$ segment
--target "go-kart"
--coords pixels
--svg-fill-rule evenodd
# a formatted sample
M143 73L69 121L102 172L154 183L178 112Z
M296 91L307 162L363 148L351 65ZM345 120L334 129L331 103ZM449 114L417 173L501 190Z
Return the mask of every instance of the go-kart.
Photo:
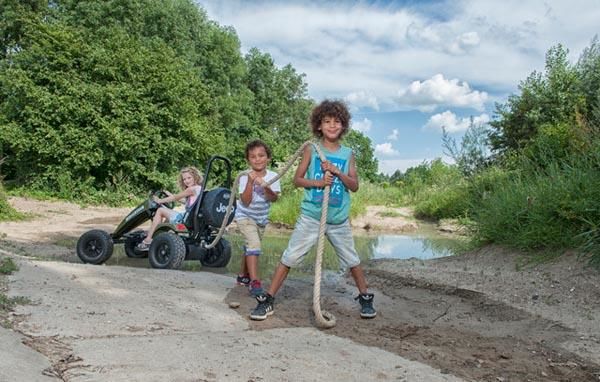
M148 251L140 251L136 247L146 236L146 231L135 229L152 218L161 205L154 201L153 195L161 197L167 195L162 191L152 193L147 200L131 211L111 234L103 230L95 229L84 233L77 242L77 255L84 263L102 264L112 256L114 244L123 243L127 257L138 258L148 257L150 264L153 268L168 269L179 269L184 260L199 260L202 265L208 267L226 267L231 257L231 244L222 237L216 245L209 249L205 248L207 244L212 243L223 223L231 196L230 188L231 184L231 164L227 158L220 156L213 156L208 161L202 186L203 191L180 224L161 223L153 235L152 243ZM225 185L206 191L212 164L216 159L225 162L226 178ZM230 224L233 219L235 206L234 200L226 225ZM167 207L172 208L174 203L169 203Z

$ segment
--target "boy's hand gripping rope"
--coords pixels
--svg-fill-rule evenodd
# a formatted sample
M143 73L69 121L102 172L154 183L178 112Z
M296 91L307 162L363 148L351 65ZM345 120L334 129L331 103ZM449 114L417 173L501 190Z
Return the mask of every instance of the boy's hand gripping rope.
M328 184L324 189L324 194L322 203L322 207L316 257L315 260L315 276L313 290L313 310L317 324L320 328L330 328L336 326L336 320L334 315L326 311L321 311L320 299L321 279L322 257L324 250L324 237L328 208L330 187ZM309 145L313 145L323 163L326 159L317 143L312 141L305 141L285 164L275 177L268 182L264 182L260 185L264 187L272 184L283 176L290 168L296 159L301 156L305 148ZM213 248L221 238L224 232L226 224L232 211L232 208L235 197L230 197L223 222L215 238L211 243L204 246L207 249ZM231 189L232 195L237 195L237 191L239 184L239 180L242 176L246 175L251 171L247 170L239 173L235 180Z

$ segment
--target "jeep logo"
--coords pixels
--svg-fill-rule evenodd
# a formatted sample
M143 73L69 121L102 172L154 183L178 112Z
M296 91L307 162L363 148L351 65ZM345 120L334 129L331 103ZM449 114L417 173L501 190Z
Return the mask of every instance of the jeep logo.
M227 209L227 206L223 205L223 203L219 203L219 206L216 208L216 212L219 213L225 213Z

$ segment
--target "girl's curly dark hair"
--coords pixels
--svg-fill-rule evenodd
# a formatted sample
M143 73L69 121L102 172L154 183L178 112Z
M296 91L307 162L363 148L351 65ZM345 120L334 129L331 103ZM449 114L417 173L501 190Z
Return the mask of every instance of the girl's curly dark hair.
M320 129L320 127L323 118L330 117L338 118L342 124L342 130L339 137L341 137L348 132L351 116L347 106L343 101L337 100L328 100L326 99L313 109L311 114L310 121L312 132L316 137L320 138L324 135Z

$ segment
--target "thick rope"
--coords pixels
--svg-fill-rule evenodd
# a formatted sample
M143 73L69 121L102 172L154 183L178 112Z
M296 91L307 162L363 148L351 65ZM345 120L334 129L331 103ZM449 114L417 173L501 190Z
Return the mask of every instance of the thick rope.
M336 320L334 315L326 311L322 311L320 301L322 260L324 249L325 232L328 209L330 187L328 184L324 189L324 194L323 198L317 249L315 261L315 276L313 290L313 309L317 326L324 328L330 328L336 326ZM264 187L269 186L282 177L291 167L297 158L301 156L305 148L309 145L313 145L322 162L327 160L317 143L312 141L305 141L299 148L290 158L276 176L269 181L261 184ZM240 178L245 175L249 174L250 170L246 170L239 173L234 182L230 192L235 196L230 198L222 224L215 238L211 243L204 246L207 249L213 248L223 236L226 224L233 209L232 207L237 193Z

